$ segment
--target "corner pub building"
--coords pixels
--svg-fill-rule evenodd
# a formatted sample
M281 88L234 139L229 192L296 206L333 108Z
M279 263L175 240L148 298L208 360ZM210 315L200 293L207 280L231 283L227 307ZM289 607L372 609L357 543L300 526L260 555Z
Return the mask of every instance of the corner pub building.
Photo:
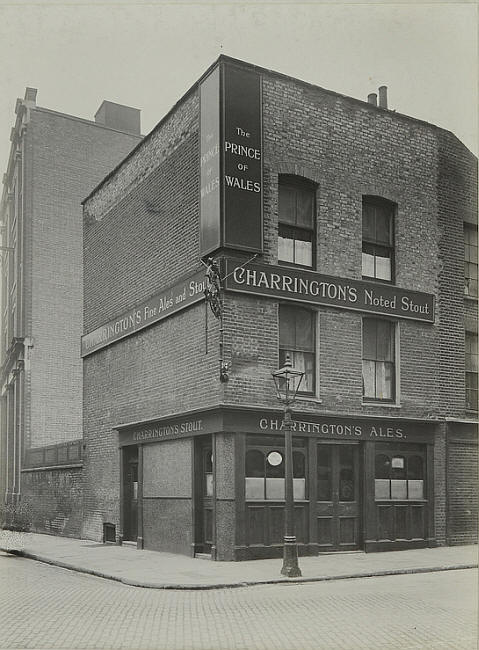
M293 412L293 454L295 526L300 555L358 549L377 551L475 542L477 527L477 251L476 158L448 131L388 109L384 86L365 103L222 55L159 123L84 201L84 488L83 537L190 555L206 554L217 560L238 560L281 556L284 518L284 441L281 405L277 402L271 373L283 364L287 353L305 375Z

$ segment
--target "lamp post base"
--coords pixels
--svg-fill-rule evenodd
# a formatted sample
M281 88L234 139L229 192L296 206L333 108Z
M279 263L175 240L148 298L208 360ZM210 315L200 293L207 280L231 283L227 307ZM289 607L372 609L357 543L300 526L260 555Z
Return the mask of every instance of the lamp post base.
M302 574L298 564L298 555L297 550L296 537L289 536L284 538L283 555L283 565L281 571L281 575L288 577L301 577Z

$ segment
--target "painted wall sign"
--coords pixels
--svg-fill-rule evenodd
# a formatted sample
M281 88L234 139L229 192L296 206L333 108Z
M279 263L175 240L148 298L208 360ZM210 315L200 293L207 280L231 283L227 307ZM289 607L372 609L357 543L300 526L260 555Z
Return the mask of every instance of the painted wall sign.
M200 235L200 245L201 251L209 251L219 247L220 243L220 110L220 69L218 65L200 85Z
M280 412L231 408L225 407L167 419L131 426L118 426L120 445L151 443L170 439L221 432L260 434L283 434L283 416ZM298 412L293 414L292 429L295 435L318 438L357 441L398 442L411 442L434 443L434 422L415 422L399 419L380 419L324 416Z
M226 63L224 67L223 94L223 112L224 185L223 202L225 231L224 236L224 246L257 251L262 251L262 122L261 77L256 72L240 68Z
M183 309L204 298L205 278L204 269L187 278L166 288L117 318L83 336L81 340L81 356L85 357L94 352L155 323Z
M234 260L228 259L226 263L226 279L225 286L227 290L301 302L316 305L324 305L339 308L411 319L434 323L434 295L411 291L392 286L376 283L328 276L312 271L274 266L249 264L245 267L240 267Z
M262 251L262 115L261 78L259 74L222 60L200 85L200 248L202 256L222 246L257 252Z

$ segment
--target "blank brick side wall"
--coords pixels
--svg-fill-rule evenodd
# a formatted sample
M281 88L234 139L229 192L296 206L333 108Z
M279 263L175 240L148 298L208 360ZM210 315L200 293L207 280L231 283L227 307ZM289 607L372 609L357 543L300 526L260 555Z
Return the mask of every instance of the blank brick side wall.
M32 111L32 120L29 126L31 147L31 175L26 179L27 205L31 211L25 217L30 220L31 245L27 259L31 281L28 304L27 333L33 340L30 371L27 381L31 392L31 414L30 429L27 439L28 446L40 446L80 438L82 434L82 370L79 350L82 331L82 210L80 202L112 167L138 142L138 138L96 126L91 123L39 109Z
M478 457L477 436L471 436L467 438L463 436L451 436L448 440L448 471L447 475L448 491L447 511L448 521L447 531L449 544L458 544L477 543L478 533L478 514L479 504L477 487L478 483Z
M175 146L168 147L161 132L141 146L126 165L125 190L114 192L109 183L87 202L84 221L84 279L85 332L90 331L200 268L198 213L199 177L198 122L184 106L180 112L184 120L174 120L176 131L165 125ZM200 409L219 403L222 387L219 381L219 326L212 314L208 313L208 334L206 334L206 312L204 303L200 302L166 319L89 356L84 359L85 511L83 534L88 538L101 539L102 523L107 521L119 524L119 465L118 434L113 430L116 425L164 417L192 409Z

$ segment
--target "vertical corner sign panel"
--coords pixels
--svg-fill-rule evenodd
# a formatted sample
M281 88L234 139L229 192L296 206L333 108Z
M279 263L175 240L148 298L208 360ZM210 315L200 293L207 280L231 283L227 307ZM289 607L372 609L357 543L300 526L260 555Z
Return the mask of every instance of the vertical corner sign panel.
M218 65L200 85L200 244L201 256L219 247L221 243L220 195L220 70Z
M236 249L261 252L262 248L262 153L262 115L261 76L256 72L225 62L223 68L224 72L223 83L223 123L224 187L223 200L224 246Z

